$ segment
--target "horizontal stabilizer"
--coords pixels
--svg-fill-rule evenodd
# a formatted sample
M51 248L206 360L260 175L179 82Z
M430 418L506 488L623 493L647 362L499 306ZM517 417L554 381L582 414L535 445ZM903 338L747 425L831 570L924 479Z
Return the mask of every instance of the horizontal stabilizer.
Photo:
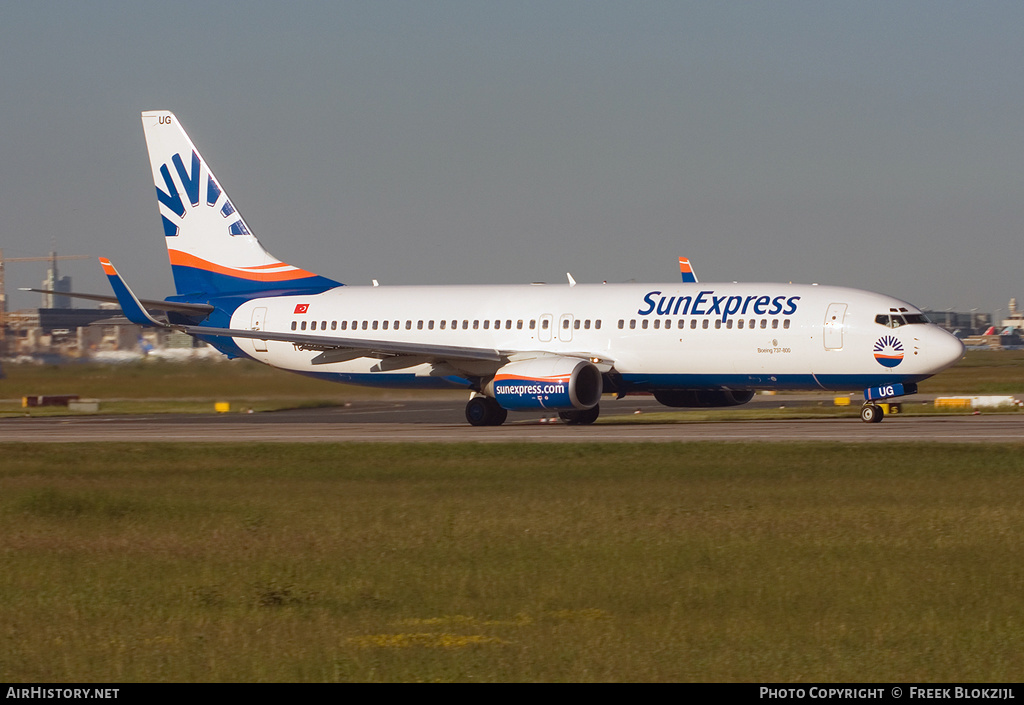
M205 316L214 311L214 306L207 304L202 304L175 302L160 300L139 299L140 303L148 309L163 311L173 311L191 315ZM91 294L72 292L60 292L52 290L22 287L18 290L23 291L46 294L51 294L107 303L119 303L117 296Z

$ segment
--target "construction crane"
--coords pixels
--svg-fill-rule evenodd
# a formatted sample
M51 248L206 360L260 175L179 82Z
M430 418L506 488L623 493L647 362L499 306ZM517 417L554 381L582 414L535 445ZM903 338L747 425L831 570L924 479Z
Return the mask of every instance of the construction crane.
M19 262L44 262L49 261L56 277L56 261L92 259L90 255L66 255L58 256L55 252L51 252L49 256L28 257L4 258L2 248L0 248L0 354L6 353L7 349L6 341L7 323L7 303L5 283L5 269L7 263Z

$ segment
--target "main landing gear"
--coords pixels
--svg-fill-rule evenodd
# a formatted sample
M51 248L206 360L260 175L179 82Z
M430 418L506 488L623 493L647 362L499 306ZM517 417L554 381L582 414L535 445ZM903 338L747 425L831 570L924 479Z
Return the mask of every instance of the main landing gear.
M469 400L465 408L465 415L468 422L474 426L500 426L506 421L508 412L492 398L484 396L476 396ZM600 413L599 404L590 409L584 410L575 410L559 412L559 417L566 425L590 425L596 421Z
M493 398L481 396L471 398L465 407L465 415L468 422L474 426L498 426L504 423L507 417L507 410L500 406Z
M587 410L576 410L559 412L559 417L566 425L589 425L594 423L599 416L600 412L599 404Z
M869 423L880 423L884 417L884 412L883 408L873 403L869 402L862 406L860 414L862 421Z

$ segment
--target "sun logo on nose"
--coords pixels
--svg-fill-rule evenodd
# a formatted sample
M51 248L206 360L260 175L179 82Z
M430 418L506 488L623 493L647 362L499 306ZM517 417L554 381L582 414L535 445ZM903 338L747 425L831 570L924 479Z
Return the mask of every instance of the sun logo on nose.
M904 348L901 342L894 336L889 335L881 337L875 344L873 353L875 358L881 365L891 368L895 367L903 361L904 355Z

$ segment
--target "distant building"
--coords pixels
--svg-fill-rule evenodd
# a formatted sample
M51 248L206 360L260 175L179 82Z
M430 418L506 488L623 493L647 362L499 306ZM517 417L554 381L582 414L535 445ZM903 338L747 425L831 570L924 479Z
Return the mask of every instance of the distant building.
M1002 329L1010 328L1016 331L1024 330L1024 314L1019 310L1016 298L1011 298L1008 305L1008 317L1001 320L1000 325Z
M47 275L42 284L42 288L53 291L67 293L72 291L72 281L70 276L60 277L57 270L55 261L47 271ZM72 298L58 294L43 294L42 308L47 309L72 309Z
M102 304L97 308L83 309L61 308L28 309L9 313L7 317L7 356L16 356L71 358L87 358L97 354L119 351L147 354L152 351L173 348L196 348L207 346L184 333L161 329L144 328L129 323L115 304Z
M948 310L946 311L923 311L929 320L939 326L961 337L978 334L983 332L992 325L992 318L991 314L973 311L969 312L957 312Z

